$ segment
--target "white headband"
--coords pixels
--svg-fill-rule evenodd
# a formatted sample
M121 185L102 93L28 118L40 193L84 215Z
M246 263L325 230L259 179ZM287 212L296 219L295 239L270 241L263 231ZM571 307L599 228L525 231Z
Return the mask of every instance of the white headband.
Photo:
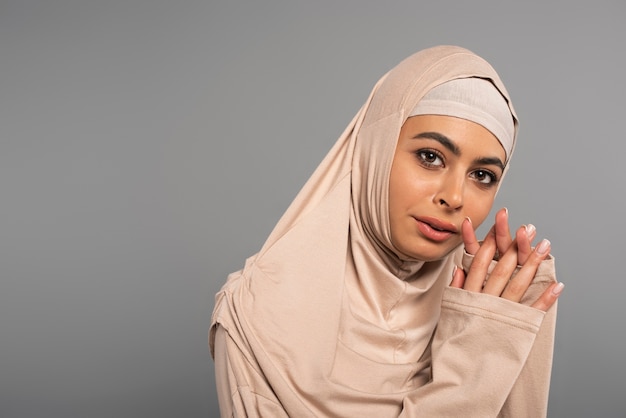
M508 160L513 148L515 134L513 117L507 102L502 95L490 81L479 78L462 78L446 82L430 90L418 103L409 116L424 115L431 114L458 117L480 124L487 129L497 138L504 148Z

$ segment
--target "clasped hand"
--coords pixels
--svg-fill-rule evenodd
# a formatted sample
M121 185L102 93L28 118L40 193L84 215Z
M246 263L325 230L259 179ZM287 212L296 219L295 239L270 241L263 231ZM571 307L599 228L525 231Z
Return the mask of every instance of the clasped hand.
M467 273L461 268L455 268L450 286L474 292L489 294L516 302L520 301L533 281L540 263L549 256L551 245L549 241L544 239L533 249L531 244L536 235L536 228L530 224L517 229L514 240L510 234L507 209L501 209L496 215L496 219L494 224L487 234L482 244L477 241L471 220L465 219L462 225L462 235L466 251L475 257ZM531 306L546 312L555 302L563 289L563 283L552 283ZM498 262L487 279L488 269L494 259ZM514 271L520 265L519 271L513 276Z

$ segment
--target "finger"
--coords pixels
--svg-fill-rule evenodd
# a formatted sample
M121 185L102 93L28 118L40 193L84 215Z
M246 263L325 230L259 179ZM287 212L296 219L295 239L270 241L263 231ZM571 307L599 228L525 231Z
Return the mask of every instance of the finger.
M548 255L550 251L550 241L543 239L531 254L526 262L515 276L511 279L502 293L501 297L512 301L519 302L533 280L539 265Z
M465 249L468 254L474 255L479 250L480 246L479 242L476 238L475 232L470 218L468 216L462 223L461 230L464 243Z
M528 224L519 228L516 233L516 241L518 253L518 264L521 265L525 264L529 257L532 252L531 244L532 240L536 234L536 229L532 224Z
M512 243L512 239L510 234L509 223L508 211L505 207L496 213L495 229L497 248L499 254L504 254L508 249Z
M500 296L508 284L511 277L517 266L518 255L516 245L512 244L509 248L500 258L490 275L488 280L484 286L482 292L488 294L496 296Z
M450 287L460 288L464 288L463 287L465 280L465 273L462 268L455 266L454 268L452 282L451 280Z
M495 233L491 230L490 230L477 253L475 255L465 280L464 289L476 292L481 292L488 272L488 269L495 254L496 250L496 246Z
M537 309L539 309L543 311L547 311L556 301L560 295L564 288L564 284L560 282L561 283L553 283L540 297L532 306Z

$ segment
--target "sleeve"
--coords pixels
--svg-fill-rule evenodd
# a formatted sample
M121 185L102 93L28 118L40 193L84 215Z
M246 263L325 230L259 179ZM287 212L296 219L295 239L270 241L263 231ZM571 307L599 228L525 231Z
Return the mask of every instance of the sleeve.
M558 300L546 313L525 363L505 403L498 416L504 418L523 416L532 417L547 417L547 412L554 345ZM535 281L521 302L527 305L532 304L546 288L556 281L554 259L552 257L542 263L536 275Z
M556 305L546 313L530 306L555 279L554 270L554 258L542 262L534 280L520 304L497 297L446 287L443 298L441 316L433 338L432 349L431 382L413 392L404 399L401 417L546 417L552 357ZM465 254L463 261L464 268L468 269L472 256Z
M213 339L212 343L215 365L216 385L221 418L229 418L288 417L285 411L269 386L265 378L252 359L221 325L215 324L211 331Z
M229 275L225 286L215 295L215 305L211 319L208 338L209 348L215 364L215 375L216 387L221 418L250 418L267 417L288 418L287 414L271 388L252 351L236 317L236 311L232 302L233 292L241 282L241 272L236 272Z

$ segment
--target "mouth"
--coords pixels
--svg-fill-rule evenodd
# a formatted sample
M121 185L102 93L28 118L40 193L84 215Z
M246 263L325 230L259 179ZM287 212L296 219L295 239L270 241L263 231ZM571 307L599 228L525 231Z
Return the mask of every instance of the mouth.
M428 217L421 217L417 218L413 218L417 221L418 230L428 239L439 242L445 240L458 233L458 228L453 224L436 218Z

